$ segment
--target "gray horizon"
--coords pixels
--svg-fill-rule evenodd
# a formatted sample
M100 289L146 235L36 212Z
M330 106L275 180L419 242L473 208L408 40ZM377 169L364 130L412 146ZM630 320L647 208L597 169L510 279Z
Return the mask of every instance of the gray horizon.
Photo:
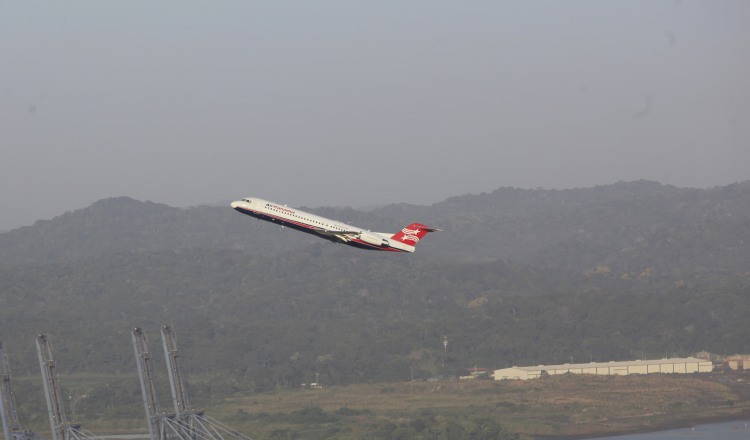
M461 194L487 192L502 187L569 189L644 179L682 187L706 188L750 180L750 1L606 1L412 2L281 4L274 2L73 2L13 2L0 5L0 52L5 62L0 72L0 134L3 146L0 173L1 230L8 230L85 207L102 198L124 196L184 207L255 196L295 206L367 206L401 202L428 205Z

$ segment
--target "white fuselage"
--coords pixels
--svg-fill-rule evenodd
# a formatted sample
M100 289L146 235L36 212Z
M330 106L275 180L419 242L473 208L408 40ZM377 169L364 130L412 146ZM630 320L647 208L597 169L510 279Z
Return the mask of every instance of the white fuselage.
M259 219L319 236L330 241L366 249L399 252L414 252L415 247L392 238L393 234L373 232L357 227L262 199L249 197L231 203L231 207L239 212Z

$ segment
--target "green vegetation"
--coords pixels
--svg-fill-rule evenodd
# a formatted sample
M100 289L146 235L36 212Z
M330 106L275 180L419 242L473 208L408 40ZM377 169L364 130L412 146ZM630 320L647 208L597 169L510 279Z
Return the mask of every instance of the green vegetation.
M581 375L567 375L528 381L415 382L334 387L318 390L279 391L229 399L215 406L214 411L230 419L233 426L247 426L247 431L260 438L273 431L284 432L296 438L317 438L306 429L321 430L335 419L334 425L340 429L339 434L327 438L367 438L380 439L413 438L490 439L534 438L539 435L577 435L618 432L692 423L718 417L738 417L750 408L750 390L745 382L737 382L724 375L657 375L608 377ZM725 404L728 400L737 401L734 405ZM305 418L307 423L296 423L301 418Z
M258 440L286 438L305 439L529 439L541 435L557 436L602 434L687 425L701 421L744 416L750 409L750 389L744 377L725 373L695 375L601 376L576 375L552 376L530 381L428 381L337 386L314 389L283 390L221 397L206 384L212 380L206 376L192 377L190 390L194 406ZM64 395L71 395L69 417L94 433L141 433L146 431L144 412L135 376L89 375L62 376L65 386ZM23 400L21 411L25 425L43 433L49 430L38 378L20 378ZM170 400L163 398L161 410L169 411ZM33 391L34 402L27 401L28 391ZM168 390L162 388L160 396L168 396Z
M25 420L44 421L43 395L35 383L39 368L33 341L37 333L49 333L63 386L70 387L71 414L99 420L139 420L140 404L130 332L136 326L144 328L158 366L161 354L159 330L164 321L174 325L196 405L222 405L226 398L299 392L300 384L316 381L328 386L377 384L377 394L388 398L403 391L399 382L453 377L474 366L493 368L528 364L597 361L687 355L703 350L724 354L750 352L746 322L750 312L750 182L705 190L675 188L650 182L632 182L578 190L554 191L501 188L489 194L458 196L431 206L391 205L369 213L347 209L319 208L318 213L375 230L395 230L416 219L445 230L429 236L412 256L359 251L249 219L225 207L176 208L124 198L102 200L84 209L0 235L0 337L6 344L14 376L25 377L17 393ZM454 408L432 408L416 425L387 418L367 429L344 422L382 417L377 409L343 404L331 407L312 402L305 406L265 411L267 420L278 420L276 438L287 438L300 429L294 420L314 419L320 436L336 437L364 431L373 438L425 438L457 432L478 437L496 429L479 414L453 414ZM492 387L472 390L474 399L487 399L493 411L516 415L525 421L504 420L518 432L524 423L532 423L538 410L528 402L506 398L519 393L512 387L497 393ZM261 413L242 407L230 416L252 423ZM581 418L579 413L565 413L549 433ZM716 405L740 407L742 400L729 396ZM672 401L671 411L691 412L690 408ZM85 377L85 385L67 381L67 377ZM123 410L123 402L135 401L135 409Z
M265 260L237 251L189 251L113 255L76 263L45 266L0 267L0 290L4 296L0 327L15 371L25 373L39 370L32 338L41 331L50 334L60 372L134 373L135 368L129 331L136 325L145 329L158 363L161 356L159 330L164 320L175 325L186 371L192 374L217 373L210 386L224 394L298 388L300 384L318 381L327 385L393 381L454 376L474 365L490 368L542 363L582 362L687 355L703 350L729 354L750 351L750 342L743 331L749 311L750 278L717 277L714 283L661 287L650 294L632 294L632 284L639 281L605 279L606 289L584 275L563 281L551 291L536 291L536 284L553 284L542 274L500 263L468 267L400 260L341 257L328 250L327 256L315 259L316 247L284 258ZM445 352L442 341L447 334L449 347Z

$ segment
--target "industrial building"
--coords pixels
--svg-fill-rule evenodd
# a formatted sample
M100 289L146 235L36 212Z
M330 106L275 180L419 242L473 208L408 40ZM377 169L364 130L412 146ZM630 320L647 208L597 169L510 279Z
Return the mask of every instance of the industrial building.
M494 380L513 379L527 380L538 378L544 375L578 374L613 375L646 374L653 373L679 373L680 374L710 372L714 369L711 361L690 357L688 358L674 358L655 360L614 361L603 363L594 362L581 364L544 365L521 367L514 367L495 370L494 375Z
M737 354L739 355L728 356L725 358L725 362L728 367L735 371L750 370L750 355L741 355Z

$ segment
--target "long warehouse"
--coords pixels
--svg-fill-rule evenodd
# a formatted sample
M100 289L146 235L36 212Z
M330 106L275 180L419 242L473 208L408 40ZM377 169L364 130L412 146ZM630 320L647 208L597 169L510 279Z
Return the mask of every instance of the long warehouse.
M655 360L614 361L603 363L566 364L558 365L544 365L521 367L514 367L495 370L494 375L495 380L512 379L528 380L538 378L543 375L576 374L617 375L660 373L680 373L684 374L713 371L713 365L711 361L690 357L688 358L674 358Z

